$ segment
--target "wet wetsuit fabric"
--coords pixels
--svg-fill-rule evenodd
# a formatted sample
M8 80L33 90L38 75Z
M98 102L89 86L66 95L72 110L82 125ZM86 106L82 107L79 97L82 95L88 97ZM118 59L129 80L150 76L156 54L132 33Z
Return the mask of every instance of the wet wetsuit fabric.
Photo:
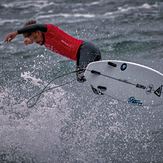
M77 76L77 80L80 82L82 82L86 81L84 75L85 68L86 68L88 64L94 61L97 61L101 60L101 53L98 47L97 47L93 44L89 42L87 42L85 41L80 47L80 48L77 55L77 70L78 70L76 74Z
M83 42L83 40L80 40L66 33L62 30L56 26L55 26L51 24L47 24L47 32L45 34L45 46L49 49L64 56L73 60L77 60L77 53L80 46Z
M38 30L44 33L44 41L45 39L44 45L49 49L64 56L77 61L77 70L81 70L76 73L77 77L77 79L79 82L83 82L85 81L84 74L84 70L89 63L95 61L101 60L101 54L99 49L94 45L92 43L77 39L70 35L66 33L62 30L56 26L51 24L32 24L34 25L30 25L18 30L18 34L23 34L28 33L30 34Z
M66 57L73 60L77 60L77 58L76 58L78 50L80 46L83 42L83 40L80 40L70 35L59 28L57 26L50 24L43 25L39 24L33 24L35 25L30 25L19 30L18 29L18 34L29 33L30 33L34 32L38 30L42 32L44 32L44 36L45 40L44 45L50 50Z
M38 30L42 32L47 32L47 28L46 24L31 24L33 25L29 25L18 30L17 29L18 34L30 33L34 32Z

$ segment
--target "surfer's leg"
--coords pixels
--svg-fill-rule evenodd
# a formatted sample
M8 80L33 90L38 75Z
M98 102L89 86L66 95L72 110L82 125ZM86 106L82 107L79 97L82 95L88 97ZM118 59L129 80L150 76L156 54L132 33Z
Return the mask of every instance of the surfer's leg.
M80 48L77 55L77 71L76 75L77 77L77 81L82 82L86 81L84 75L84 73L85 69L90 62L97 61L101 60L101 54L99 48L97 47L93 44L89 42L84 42L80 47Z

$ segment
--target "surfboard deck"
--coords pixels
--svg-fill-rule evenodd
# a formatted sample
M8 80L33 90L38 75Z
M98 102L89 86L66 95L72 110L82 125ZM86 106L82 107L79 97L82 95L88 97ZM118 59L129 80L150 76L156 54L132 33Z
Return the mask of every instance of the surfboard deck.
M105 94L110 96L115 99L134 105L147 106L154 106L163 105L163 74L149 67L135 63L131 62L115 60L103 60L101 61L93 62L88 65L84 74L87 81L91 86L95 90L101 94Z

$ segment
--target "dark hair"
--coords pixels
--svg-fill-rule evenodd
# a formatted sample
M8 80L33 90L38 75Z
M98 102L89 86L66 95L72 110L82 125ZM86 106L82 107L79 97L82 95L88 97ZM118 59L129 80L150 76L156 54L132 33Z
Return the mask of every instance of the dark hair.
M36 20L31 20L27 21L24 25L24 27L26 27L30 25L36 24ZM24 33L23 35L24 37L28 37L33 33L29 32L26 32L28 33Z
M31 20L27 21L24 25L24 27L34 24L36 24L36 20Z

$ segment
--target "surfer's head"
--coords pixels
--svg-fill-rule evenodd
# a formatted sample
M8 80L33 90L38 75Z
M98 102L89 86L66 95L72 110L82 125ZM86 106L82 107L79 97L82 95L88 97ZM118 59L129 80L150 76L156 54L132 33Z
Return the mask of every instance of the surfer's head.
M27 32L23 34L24 36L24 44L28 45L29 44L36 43L40 45L43 45L44 43L43 33L40 31L38 30L34 32ZM24 26L25 27L36 24L36 21L34 20L29 20L31 21L27 21Z

